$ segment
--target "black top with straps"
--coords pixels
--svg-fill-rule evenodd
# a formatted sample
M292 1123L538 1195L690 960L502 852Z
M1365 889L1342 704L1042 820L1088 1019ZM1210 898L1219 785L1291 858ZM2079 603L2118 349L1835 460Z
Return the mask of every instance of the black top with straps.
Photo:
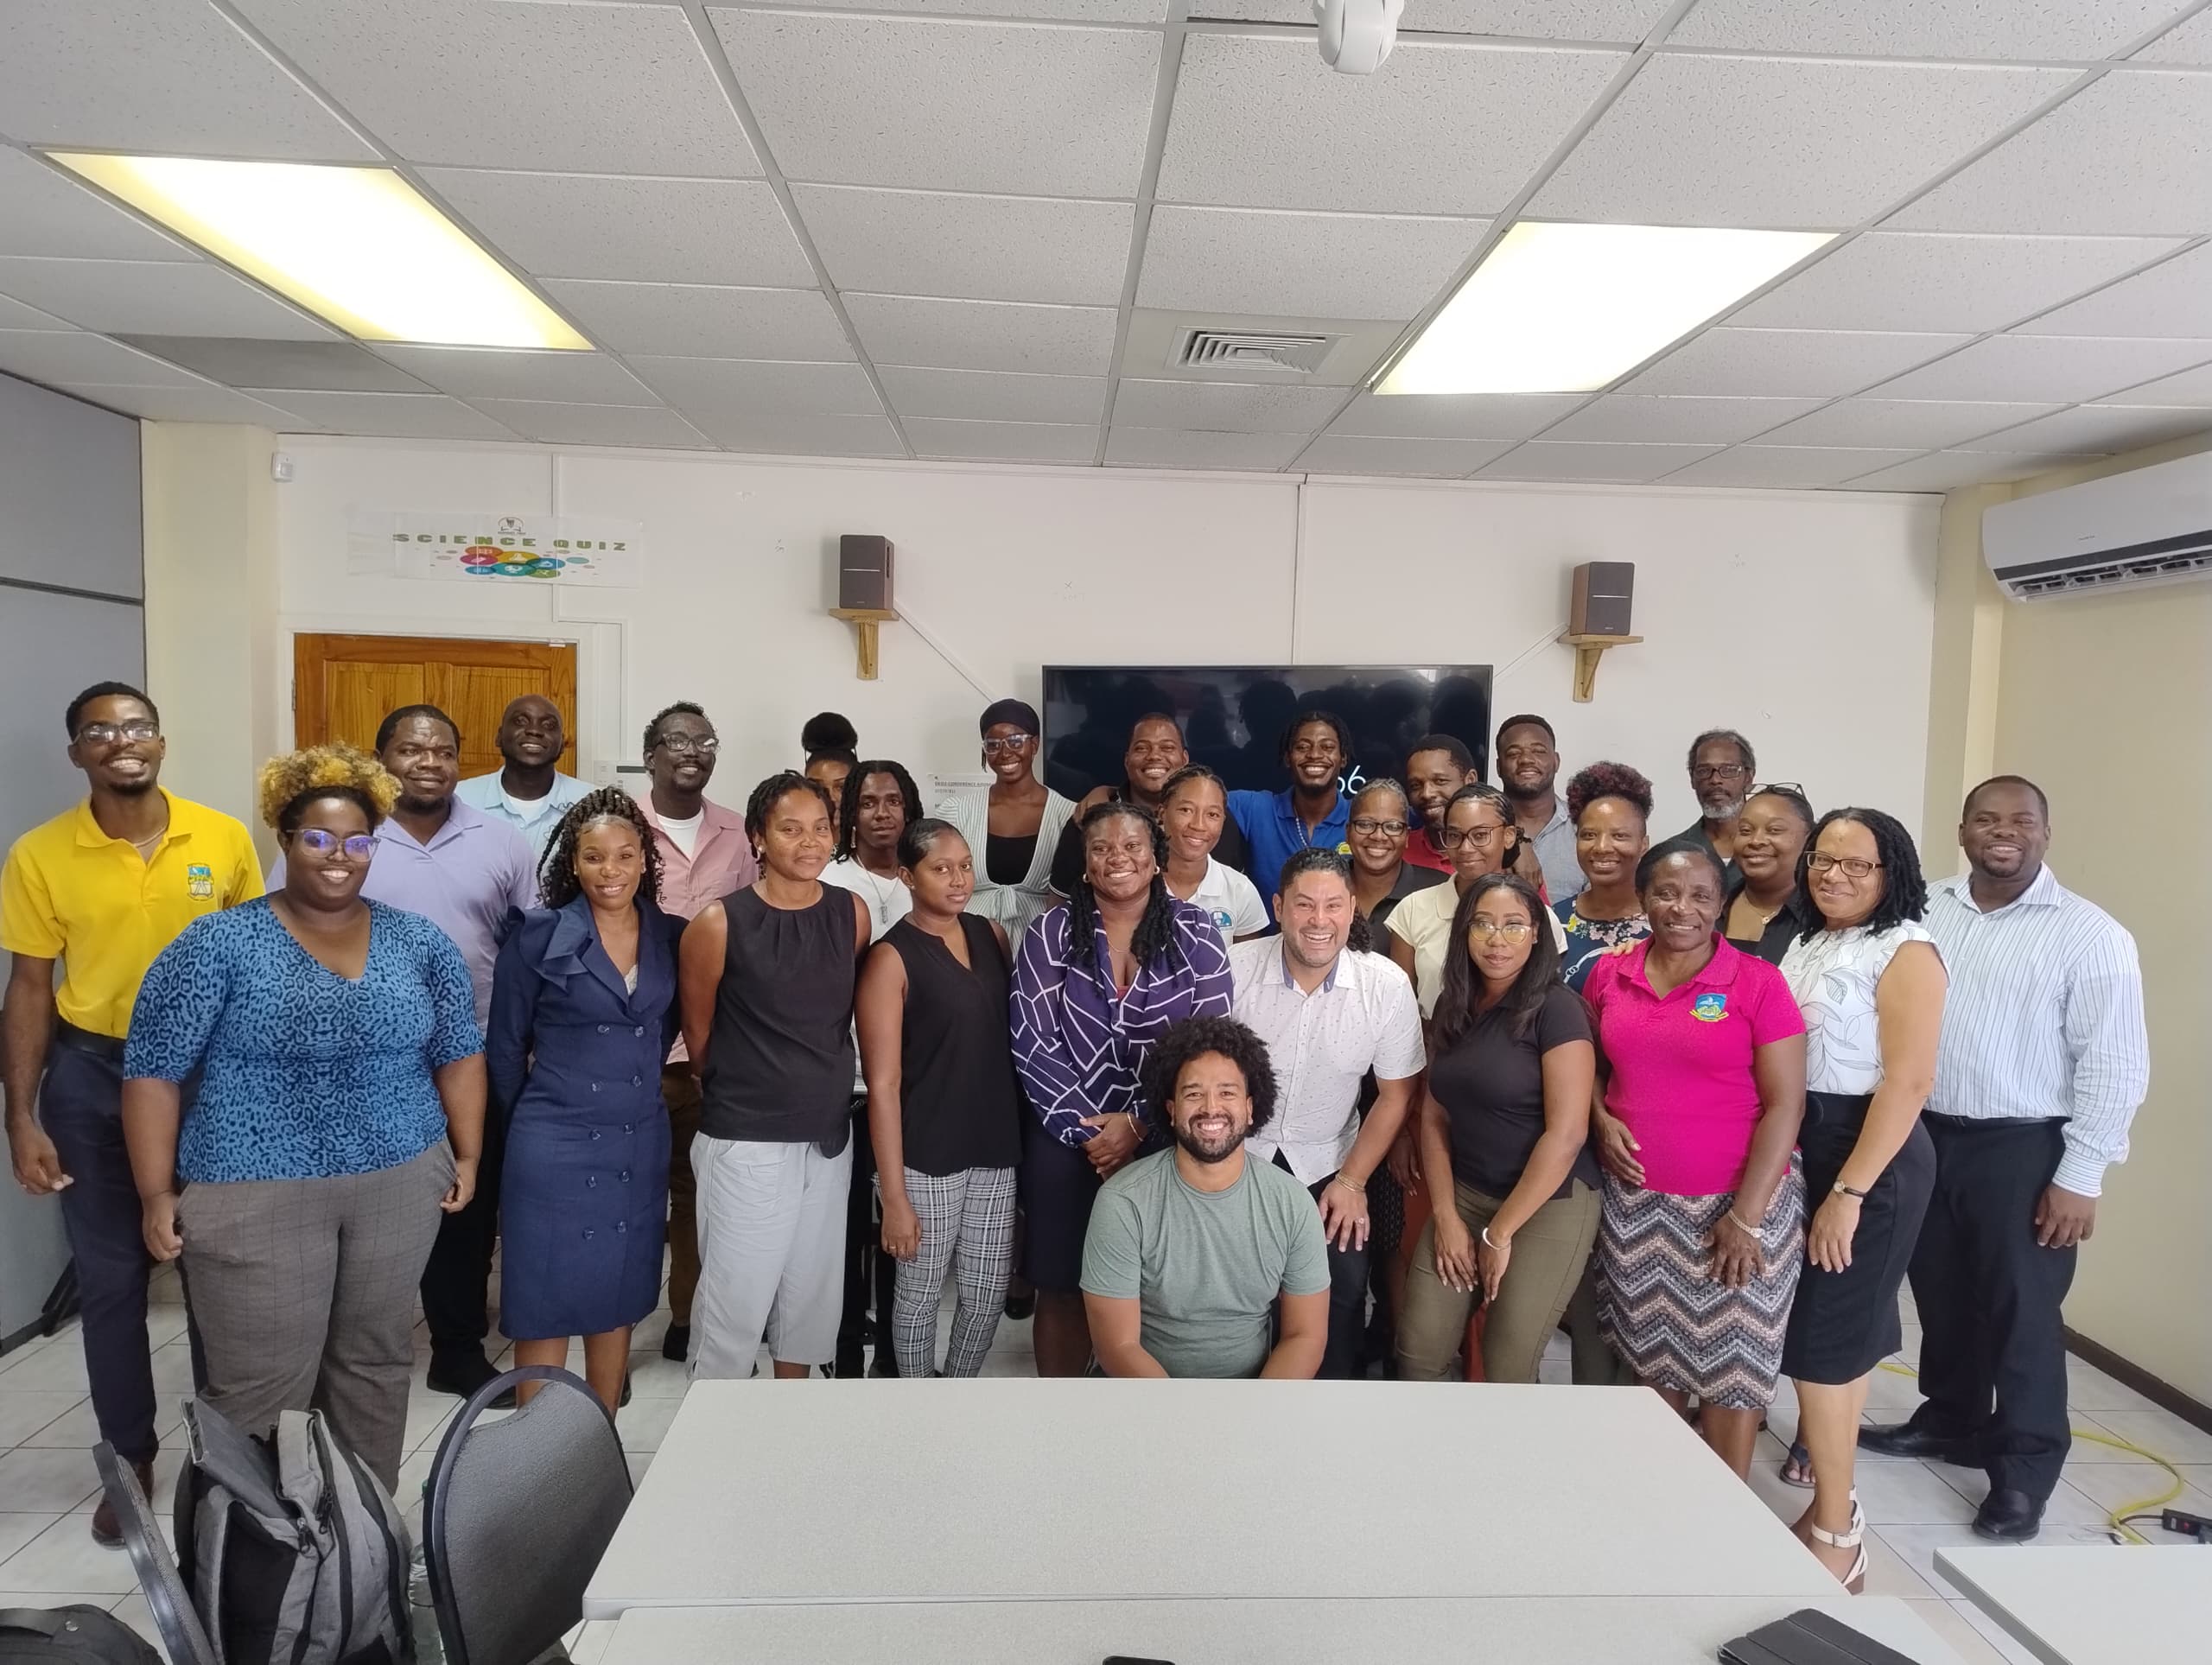
M718 1139L777 1143L840 1143L848 1130L855 1062L851 1026L857 974L855 897L849 891L824 884L815 904L796 910L776 908L749 887L723 899L728 924L726 955L702 1072L701 1132Z
M963 968L943 939L903 918L884 934L878 949L896 951L905 966L907 985L902 1029L900 1101L905 1165L917 1172L940 1177L977 1167L1012 1167L1021 1157L1019 1090L1009 1043L1010 968L989 922L973 915L960 916L969 964Z

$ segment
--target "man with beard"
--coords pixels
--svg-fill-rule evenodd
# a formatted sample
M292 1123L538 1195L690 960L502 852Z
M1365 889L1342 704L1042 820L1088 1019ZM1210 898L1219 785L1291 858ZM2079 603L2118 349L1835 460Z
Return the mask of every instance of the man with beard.
M1756 775L1756 759L1751 742L1737 731L1713 728L1698 735L1689 750L1688 764L1690 784L1700 806L1700 819L1675 836L1703 844L1724 866L1724 877L1732 884L1735 872L1732 859L1737 825Z
M1176 719L1164 713L1152 712L1138 718L1133 726L1123 759L1125 778L1122 785L1099 785L1085 795L1078 803L1056 847L1050 882L1054 892L1062 898L1071 896L1084 869L1084 848L1078 824L1084 813L1100 802L1134 802L1160 814L1162 792L1168 778L1189 763L1189 755ZM1249 857L1245 841L1232 818L1228 819L1211 854L1222 864L1244 872Z
M1351 760L1351 730L1340 715L1310 707L1294 715L1282 733L1279 753L1292 783L1280 792L1239 789L1228 793L1228 815L1249 844L1249 872L1258 875L1262 893L1272 893L1275 879L1294 853L1310 847L1338 851L1347 848L1350 800L1340 789L1340 777Z
M516 697L505 709L495 742L505 763L501 770L461 781L454 795L460 801L517 829L539 859L568 808L593 791L588 783L557 770L567 741L559 708L541 694Z
M1500 785L1513 806L1516 823L1534 849L1547 899L1556 904L1580 893L1585 881L1578 858L1576 827L1554 785L1561 766L1551 724L1539 715L1525 714L1508 718L1497 732L1496 753Z
M1924 924L1950 975L1932 1090L1922 1118L1936 1146L1936 1185L1909 1268L1923 1331L1919 1382L1925 1401L1905 1423L1860 1431L1864 1449L1985 1468L1991 1486L1973 1524L1980 1536L2010 1541L2035 1536L2070 1448L2062 1303L2071 1284L2079 1245L2093 1235L2104 1170L2127 1155L2129 1126L2148 1089L2149 1056L2140 969L2133 937L2101 909L2063 887L2044 861L2051 837L2046 795L2020 776L1996 776L1968 793L1958 836L1970 871L1930 886Z
M690 920L710 904L752 886L760 878L758 862L741 815L704 798L717 762L720 739L699 704L679 700L654 715L644 730L643 757L652 786L640 806L653 833L662 870L659 905L664 912ZM671 1317L661 1346L664 1357L680 1363L687 1359L693 1301L700 1274L696 1208L696 1185L690 1153L702 1115L701 1086L679 1037L662 1072L662 1092L671 1121L669 1303Z
M157 785L165 747L155 705L134 687L107 681L85 690L66 709L70 758L89 781L88 799L20 837L0 872L0 944L12 955L3 1016L5 1121L15 1179L33 1197L57 1193L79 1284L86 1376L99 1431L151 1494L151 1465L158 1444L147 1318L149 1256L121 1121L121 1064L137 990L155 958L195 918L263 895L262 874L246 829L232 817L175 796ZM123 1541L113 1509L104 1498L90 1520L94 1540L112 1548ZM194 1332L194 1377L203 1376Z
M1346 949L1356 914L1350 858L1333 852L1306 849L1287 862L1274 904L1281 934L1237 944L1229 952L1235 993L1233 1015L1261 1037L1279 1074L1279 1114L1249 1141L1252 1156L1293 1175L1314 1198L1327 1243L1331 1284L1327 1341L1319 1376L1334 1380L1354 1377L1365 1331L1369 1230L1366 1182L1382 1165L1403 1124L1425 1060L1421 1016L1411 981L1386 955ZM1377 1094L1363 1119L1359 1112L1363 1077L1373 1075Z
M1243 1143L1273 1115L1277 1086L1265 1041L1234 1018L1193 1018L1171 1026L1147 1053L1141 1069L1142 1093L1154 1126L1173 1138L1173 1147L1129 1163L1098 1194L1085 1244L1081 1281L1096 1360L1112 1376L1313 1378L1322 1362L1328 1328L1329 1265L1319 1215L1295 1177L1268 1161L1248 1161Z
M1419 820L1408 836L1405 860L1413 864L1449 874L1453 863L1442 851L1435 836L1442 829L1445 810L1453 794L1465 786L1479 782L1480 773L1471 749L1456 736L1439 733L1424 735L1414 742L1407 755L1405 785L1409 804Z

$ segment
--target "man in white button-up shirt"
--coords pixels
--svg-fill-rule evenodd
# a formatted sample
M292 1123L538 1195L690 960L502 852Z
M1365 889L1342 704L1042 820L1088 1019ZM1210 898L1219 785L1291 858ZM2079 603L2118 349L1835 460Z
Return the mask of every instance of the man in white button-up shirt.
M1266 1040L1279 1085L1275 1115L1249 1143L1251 1155L1288 1171L1314 1194L1328 1241L1332 1281L1328 1339L1319 1375L1325 1379L1355 1376L1366 1315L1368 1217L1365 1182L1383 1160L1406 1116L1425 1058L1420 1014L1410 980L1387 956L1347 947L1357 916L1349 860L1336 851L1312 848L1296 853L1285 866L1274 906L1281 934L1237 944L1229 952L1236 996L1232 1014ZM1358 1111L1363 1080L1372 1072L1377 1095L1363 1122Z

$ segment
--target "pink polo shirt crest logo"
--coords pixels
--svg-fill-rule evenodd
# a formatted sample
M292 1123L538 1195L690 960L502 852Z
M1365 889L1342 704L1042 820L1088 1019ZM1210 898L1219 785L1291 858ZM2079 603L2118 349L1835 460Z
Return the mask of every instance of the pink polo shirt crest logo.
M1724 993L1708 992L1697 996L1692 1003L1692 1015L1699 1021L1715 1024L1724 1020L1726 1014L1727 997Z

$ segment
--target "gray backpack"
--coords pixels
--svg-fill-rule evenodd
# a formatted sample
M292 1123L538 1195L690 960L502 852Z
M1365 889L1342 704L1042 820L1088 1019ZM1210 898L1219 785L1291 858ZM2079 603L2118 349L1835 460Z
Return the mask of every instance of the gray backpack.
M179 1566L222 1665L398 1665L415 1659L407 1587L410 1552L404 1522L390 1496L365 1466L334 1440L321 1412L282 1412L271 1441L251 1439L203 1402L193 1401L185 1410L189 1456L176 1490L175 1526Z

